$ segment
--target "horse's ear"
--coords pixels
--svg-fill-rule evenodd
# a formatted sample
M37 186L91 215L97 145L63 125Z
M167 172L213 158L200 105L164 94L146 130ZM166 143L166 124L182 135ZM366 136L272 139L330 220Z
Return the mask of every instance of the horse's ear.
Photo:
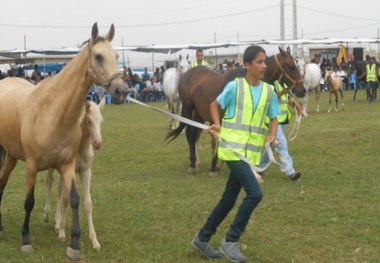
M182 60L182 57L180 53L179 58L179 60Z
M103 96L103 97L98 105L99 109L102 111L106 103L106 96Z
M291 53L291 51L290 46L288 46L286 51L290 53Z
M187 54L186 60L190 59L189 58L189 54Z
M93 41L97 38L98 34L98 27L97 23L94 23L93 27L92 28L92 39Z
M115 32L115 28L113 24L112 23L110 29L105 38L110 42L113 40Z
M279 46L279 50L282 56L285 56L285 51L280 47Z

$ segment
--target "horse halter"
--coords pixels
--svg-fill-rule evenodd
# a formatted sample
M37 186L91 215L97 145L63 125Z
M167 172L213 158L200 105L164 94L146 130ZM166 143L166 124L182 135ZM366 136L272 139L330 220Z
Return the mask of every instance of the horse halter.
M93 78L97 79L102 85L102 86L108 90L109 86L110 86L112 81L120 77L120 78L122 77L122 73L120 72L115 73L111 75L112 76L108 78L102 74L100 74L98 70L92 66L91 59L91 53L92 41L90 41L89 46L88 44L89 50L88 69L91 74Z
M289 90L292 90L296 85L296 84L304 82L302 77L298 80L297 81L292 78L284 69L279 61L277 57L278 53L276 56L275 54L275 59L276 63L279 67L281 71L281 74L278 80L279 80L281 83L283 79L286 78L290 81L292 82L292 84L289 88Z

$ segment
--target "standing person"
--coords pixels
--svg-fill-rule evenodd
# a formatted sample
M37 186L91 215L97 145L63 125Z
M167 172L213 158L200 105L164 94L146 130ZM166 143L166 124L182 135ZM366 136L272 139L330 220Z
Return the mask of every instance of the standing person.
M281 170L286 174L291 181L295 181L299 179L302 173L296 171L294 167L294 163L292 158L289 153L285 130L292 116L289 106L293 107L302 115L302 108L300 104L291 97L289 98L287 92L284 93L284 89L283 84L278 81L277 80L274 84L276 94L277 94L281 112L281 115L277 116L278 121L279 125L276 136L277 143L277 147L275 148L278 153L282 168ZM265 152L262 157L260 167L265 167L269 162L268 152ZM265 172L262 172L261 175L265 175Z
M198 66L209 66L209 65L205 59L204 61L204 57L203 50L199 49L196 52L196 60L193 61L191 65L192 68Z
M377 91L376 93L378 84L377 71L378 73L377 68L374 57L370 57L369 60L369 64L366 65L366 71L357 79L360 79L364 77L364 75L366 75L366 79L367 85L366 89L367 95L367 100L370 102L374 102L377 96Z
M246 257L241 253L239 239L244 232L252 213L261 200L263 195L260 186L251 170L250 165L240 159L239 155L243 155L256 165L259 165L266 140L271 143L275 141L278 123L277 117L280 113L277 97L272 86L262 81L266 70L266 52L261 46L250 46L244 51L243 59L247 72L245 78L238 78L228 83L221 94L210 105L213 124L208 130L213 136L219 133L222 139L218 149L218 155L220 159L225 161L230 170L230 174L223 194L219 202L210 215L205 224L191 242L193 248L209 259L220 258L222 253L232 262L246 262ZM209 241L216 232L217 228L233 208L242 188L244 189L246 195L230 228L218 251L214 250ZM267 115L270 119L270 135L264 121ZM221 114L225 111L221 124L220 125Z

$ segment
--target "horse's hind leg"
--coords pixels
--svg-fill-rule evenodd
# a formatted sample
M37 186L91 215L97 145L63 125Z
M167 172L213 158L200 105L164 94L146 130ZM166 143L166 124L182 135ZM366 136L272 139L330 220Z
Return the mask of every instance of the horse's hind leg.
M341 102L342 112L344 109L344 100L343 91L341 88L339 91L341 95Z
M211 135L212 160L211 166L209 172L209 176L213 178L217 176L218 174L217 167L216 169L218 157L217 154L217 142L215 137Z
M11 157L7 154L4 159L2 157L0 162L4 161L1 168L0 173L0 238L2 237L3 233L3 228L1 210L1 206L3 193L8 181L10 173L13 170L17 163L17 159L12 157Z
M93 222L92 211L92 200L90 190L92 173L90 168L87 169L80 172L80 176L82 180L85 195L84 199L84 203L86 212L87 220L88 220L89 236L93 246L93 249L98 250L96 251L100 250L101 246L97 239L97 237L94 226Z
M53 175L54 169L49 169L47 173L45 182L46 184L47 189L46 198L46 203L44 209L44 213L43 217L45 222L48 223L51 210L51 193L52 185L54 180Z
M67 256L72 260L80 260L80 237L81 231L80 233L79 210L79 196L75 184L75 160L73 160L63 165L58 169L64 181L65 187L70 197L70 204L72 211L72 222L71 239L71 243L66 252Z
M196 158L197 150L197 136L200 130L198 128L191 126L188 125L186 128L186 135L189 146L190 154L190 162L189 173L193 174L197 172L197 156Z
M338 92L336 91L334 92L335 96L335 100L336 104L335 109L336 113L338 110Z

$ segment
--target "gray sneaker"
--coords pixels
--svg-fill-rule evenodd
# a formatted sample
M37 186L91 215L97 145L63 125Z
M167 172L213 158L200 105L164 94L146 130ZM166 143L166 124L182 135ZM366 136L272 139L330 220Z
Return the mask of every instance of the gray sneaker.
M232 262L237 263L242 263L246 262L246 258L242 253L240 249L240 244L237 242L227 242L224 240L223 240L218 250Z
M192 247L197 251L199 252L204 256L209 259L217 259L221 258L221 254L216 250L213 249L212 245L209 244L209 242L204 242L200 240L199 239L198 235L197 234L191 242Z

